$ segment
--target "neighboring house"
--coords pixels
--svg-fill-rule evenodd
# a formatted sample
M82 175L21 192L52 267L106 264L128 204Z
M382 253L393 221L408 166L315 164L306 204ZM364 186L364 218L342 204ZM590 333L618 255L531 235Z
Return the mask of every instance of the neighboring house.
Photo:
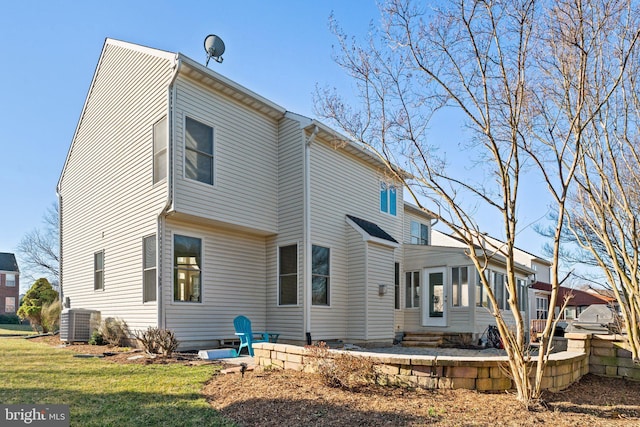
M69 298L71 308L98 309L104 317L121 317L133 331L153 326L172 329L184 348L203 348L234 337L233 320L240 313L252 319L253 329L279 332L281 341L302 343L313 340L341 340L363 344L389 344L403 331L442 331L481 334L492 321L476 279L475 269L461 248L432 246L431 215L403 201L403 187L387 174L385 163L318 121L294 114L185 56L107 38L58 183L61 223L61 298ZM524 265L517 269L523 283L533 271ZM504 277L497 257L494 268L496 284Z
M19 278L20 272L14 253L0 253L0 314L15 314L18 308L20 299L19 296L19 287L20 289Z
M617 304L615 298L609 297L592 292L560 286L554 310L557 314L559 319L566 322L570 322L578 318L581 313L589 307L593 305L604 305L613 307ZM548 318L552 285L548 283L541 282L537 282L531 285L531 289L533 293L533 298L531 310L531 333L537 333L542 331ZM568 298L568 301L564 310L560 311Z

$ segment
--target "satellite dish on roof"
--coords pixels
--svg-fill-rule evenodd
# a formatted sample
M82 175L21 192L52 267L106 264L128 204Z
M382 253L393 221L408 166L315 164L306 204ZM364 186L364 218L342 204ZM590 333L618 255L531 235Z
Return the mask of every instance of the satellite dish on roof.
M221 63L224 61L221 57L225 50L225 45L221 38L215 35L211 34L205 38L204 43L204 47L207 54L206 66L208 66L209 61L212 57L216 62Z

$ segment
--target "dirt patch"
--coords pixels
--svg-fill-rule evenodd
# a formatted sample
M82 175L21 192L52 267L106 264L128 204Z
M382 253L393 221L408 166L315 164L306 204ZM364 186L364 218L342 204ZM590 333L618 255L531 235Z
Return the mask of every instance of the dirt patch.
M41 342L52 346L66 349L78 354L78 355L99 357L111 362L127 364L157 364L180 363L187 365L192 365L213 364L213 362L201 359L194 353L175 353L170 357L152 356L138 349L134 349L127 347L118 347L106 345L91 345L83 343L74 343L66 344L60 341L59 336L52 335L31 338L32 341Z
M640 382L588 375L561 393L544 393L544 406L536 411L524 411L511 393L489 394L466 390L431 390L370 386L354 391L347 391L326 386L318 375L292 371L268 370L263 372L249 371L244 374L215 374L202 391L213 407L229 418L244 426L327 426L421 426L434 424L445 426L512 426L551 425L555 427L572 426L640 426ZM117 363L182 363L186 365L213 363L200 360L189 354L179 354L171 358L152 358L128 348L74 344L65 347L80 354L108 355L103 359ZM33 339L54 346L62 345L58 337L41 337ZM137 355L145 356L138 359L129 359Z

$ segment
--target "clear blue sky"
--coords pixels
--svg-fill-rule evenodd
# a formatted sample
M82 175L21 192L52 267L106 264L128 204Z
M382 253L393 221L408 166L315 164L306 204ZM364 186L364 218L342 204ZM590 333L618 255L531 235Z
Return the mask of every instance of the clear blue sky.
M371 22L378 23L379 15L375 0L271 1L161 1L118 1L22 1L4 2L0 8L0 79L2 86L0 108L0 144L2 155L0 170L3 203L0 209L0 252L14 251L23 234L41 225L41 219L47 207L56 201L55 189L105 38L109 37L174 52L180 52L204 64L203 38L210 33L218 34L226 44L223 64L210 63L211 68L291 111L314 117L312 96L316 86L334 86L347 92L351 83L331 58L335 38L328 30L328 19L332 12L349 35L364 36ZM548 207L543 198L532 188L530 199L521 208L521 224L529 223L543 216ZM458 125L442 122L434 125L432 135L437 138L441 132L443 146L458 152L456 138L464 137ZM540 254L542 239L530 228L522 233L519 247ZM481 223L490 234L501 237L495 221L481 219Z

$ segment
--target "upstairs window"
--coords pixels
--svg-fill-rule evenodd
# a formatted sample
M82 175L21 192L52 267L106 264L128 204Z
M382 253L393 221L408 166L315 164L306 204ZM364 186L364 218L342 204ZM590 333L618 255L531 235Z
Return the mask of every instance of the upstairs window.
M329 298L330 274L330 249L324 247L313 245L312 248L312 305L323 305L328 306L330 302Z
M416 221L411 221L410 230L411 235L410 238L410 243L418 245L429 245L429 229L427 225L420 223Z
M6 274L6 281L5 283L6 287L15 287L16 285L16 275L14 274L12 274L8 273L10 274Z
M384 182L380 182L380 211L391 215L396 216L397 204L397 190L395 186L388 184Z
M104 251L94 253L94 290L104 290Z
M295 243L294 245L284 246L279 248L279 279L278 302L279 305L297 305L298 301L298 247Z
M202 262L201 253L201 239L187 236L174 235L174 301L189 302L201 302L201 266Z
M154 124L153 129L153 182L154 184L166 178L167 174L167 120L166 117Z
M213 185L214 181L213 140L213 128L193 119L186 117L185 124L185 177L189 179L195 180L206 184Z
M144 238L143 241L143 302L156 301L156 236L152 235Z

